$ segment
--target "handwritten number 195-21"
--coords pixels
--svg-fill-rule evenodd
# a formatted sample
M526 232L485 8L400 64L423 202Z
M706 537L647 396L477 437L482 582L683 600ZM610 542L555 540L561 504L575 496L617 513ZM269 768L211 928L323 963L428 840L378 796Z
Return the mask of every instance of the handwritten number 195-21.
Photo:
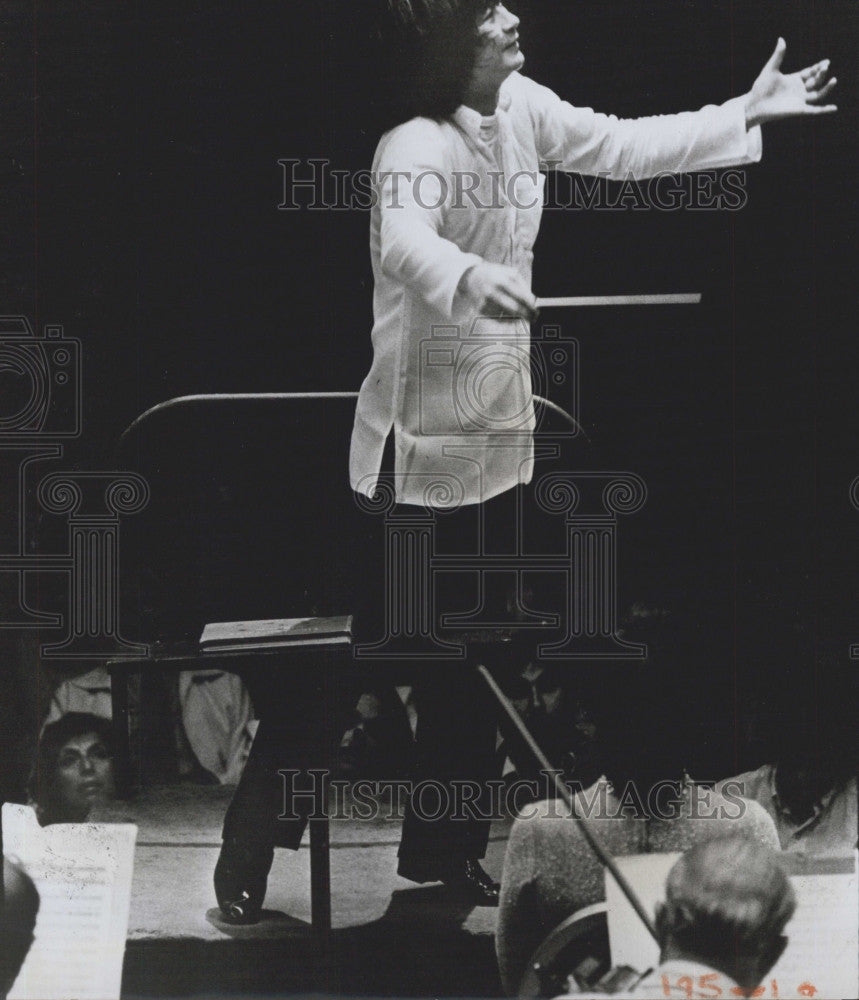
M718 1000L722 998L747 997L780 1000L779 983L773 979L767 984L762 984L749 993L737 986L728 986L720 974L714 972L695 977L689 976L681 976L673 977L663 974L661 978L663 994L666 998L686 998L686 1000ZM819 992L811 982L805 981L796 987L794 993L804 998L814 998Z

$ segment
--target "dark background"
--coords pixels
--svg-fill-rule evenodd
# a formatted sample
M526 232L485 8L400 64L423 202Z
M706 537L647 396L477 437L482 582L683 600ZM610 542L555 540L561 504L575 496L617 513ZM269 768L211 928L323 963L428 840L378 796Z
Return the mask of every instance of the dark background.
M859 632L855 613L859 520L847 493L859 469L856 447L855 248L859 10L853 0L814 3L547 0L519 7L526 71L573 102L628 116L681 110L743 93L784 34L790 70L829 55L839 79L837 117L771 125L765 129L763 163L747 169L748 204L739 212L546 212L538 246L534 290L543 295L701 290L705 301L697 308L563 314L564 332L581 342L581 417L593 444L580 455L589 468L630 469L648 481L646 509L620 524L620 604L638 600L679 609L677 619L701 634L701 661L677 668L700 685L695 694L679 684L671 709L700 718L705 765L729 770L739 761L738 711L763 699L822 683L815 656L826 648L842 661ZM0 160L0 313L27 315L37 329L52 321L83 342L83 435L66 446L63 468L114 468L118 436L138 413L185 392L357 390L370 362L371 288L367 212L280 212L283 158L326 157L336 169L366 169L375 146L381 98L374 85L364 3L150 3L76 1L45 4L6 2L0 8L0 84L4 127ZM19 693L33 634L4 633L6 704L20 721L33 713L37 695ZM328 440L319 426L305 428L338 491L345 484L347 439ZM270 498L301 473L284 442L260 481ZM260 584L260 566L251 561L224 574L224 587L237 593ZM261 548L283 526L260 524ZM14 482L1 484L7 512L14 501ZM57 599L47 581L36 589L47 604ZM132 594L138 582L130 568L123 583Z

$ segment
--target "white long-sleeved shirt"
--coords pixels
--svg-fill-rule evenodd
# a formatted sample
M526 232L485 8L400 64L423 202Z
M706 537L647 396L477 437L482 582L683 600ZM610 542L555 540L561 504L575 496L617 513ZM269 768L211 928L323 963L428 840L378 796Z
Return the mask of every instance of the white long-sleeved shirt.
M462 105L448 120L413 119L385 133L373 160L374 196L370 240L374 282L373 363L359 394L350 451L350 481L353 489L372 497L377 482L385 441L394 427L396 496L399 502L435 507L479 503L532 478L533 469L533 413L529 329L524 321L480 317L456 290L466 271L483 260L515 267L530 288L534 244L541 218L546 167L621 180L756 162L761 156L760 128L747 130L742 99L681 114L626 120L569 105L550 90L516 73L503 84L496 113L488 118Z

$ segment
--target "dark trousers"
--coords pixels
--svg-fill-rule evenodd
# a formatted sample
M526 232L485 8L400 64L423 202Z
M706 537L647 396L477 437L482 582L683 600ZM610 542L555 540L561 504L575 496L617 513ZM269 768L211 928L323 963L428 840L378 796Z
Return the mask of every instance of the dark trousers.
M429 878L443 864L484 857L489 838L491 802L487 793L487 781L500 773L495 751L497 716L491 693L470 663L460 665L458 671L427 667L428 675L414 685L418 716L414 768L411 778L413 791L407 806L399 851L400 873L420 875L423 868Z
M500 776L500 763L496 754L498 711L493 695L476 670L478 660L501 669L496 651L490 647L470 647L468 660L457 663L414 663L414 693L418 718L412 786L413 790L406 810L399 853L399 871L406 876L431 878L440 868L469 859L483 858L488 844L492 805L487 782ZM483 504L436 516L436 551L443 554L475 553L479 543L486 554L509 554L513 549L516 526L516 504L522 501L522 490L513 490ZM437 620L446 613L461 613L477 606L481 594L476 573L439 573L435 590ZM508 574L490 574L483 578L482 604L494 619L507 618L508 590L515 580Z
M327 808L325 772L329 773L336 756L336 744L351 718L359 691L344 679L337 691L336 704L324 707L324 696L318 675L307 669L299 675L282 676L272 673L248 675L247 682L260 722L248 759L225 816L222 838L248 843L298 849L308 819L313 815L323 816ZM348 678L348 662L337 676Z
M475 670L474 653L469 660L451 663L415 663L412 670L418 718L412 784L416 792L407 805L399 854L401 871L436 866L445 862L485 856L490 824L486 782L500 773L495 748L498 715L492 694ZM280 678L273 675L248 681L261 722L246 766L226 814L222 836L297 849L310 812L322 804L319 776L291 773L323 766L333 755L333 747L321 740L322 706L312 676ZM487 502L437 516L436 551L451 554L476 552L480 535L485 553L512 552L517 504L522 502L522 490L513 490ZM358 596L356 630L360 641L379 637L384 587L383 550L384 524L368 515L365 535L353 556L367 566L366 585ZM477 603L478 587L475 573L444 573L437 578L435 615L467 611ZM360 691L340 689L336 719L327 718L329 734L344 731ZM485 580L485 604L498 615L505 615L508 583L501 575ZM463 808L464 795L470 803Z

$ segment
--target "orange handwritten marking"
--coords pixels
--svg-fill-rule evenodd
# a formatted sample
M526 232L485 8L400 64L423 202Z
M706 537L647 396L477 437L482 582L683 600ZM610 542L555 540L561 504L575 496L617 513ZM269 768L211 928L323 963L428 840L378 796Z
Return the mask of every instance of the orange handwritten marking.
M687 998L687 1000L692 1000L693 996L693 979L689 976L680 976L677 981L677 986L684 991Z
M722 989L717 985L720 975L716 972L698 976L698 984L699 996L711 1000L718 1000L722 995Z
M773 1000L779 1000L779 985L776 979L771 980L769 986L762 984L750 992L738 986L723 989L719 986L720 978L718 973L711 973L693 978L689 976L679 976L674 981L668 976L662 973L661 982L664 997L671 998L681 994L689 1000L714 1000L725 995L740 998L756 998L769 997ZM810 981L804 981L795 991L802 997L814 998L820 992Z

